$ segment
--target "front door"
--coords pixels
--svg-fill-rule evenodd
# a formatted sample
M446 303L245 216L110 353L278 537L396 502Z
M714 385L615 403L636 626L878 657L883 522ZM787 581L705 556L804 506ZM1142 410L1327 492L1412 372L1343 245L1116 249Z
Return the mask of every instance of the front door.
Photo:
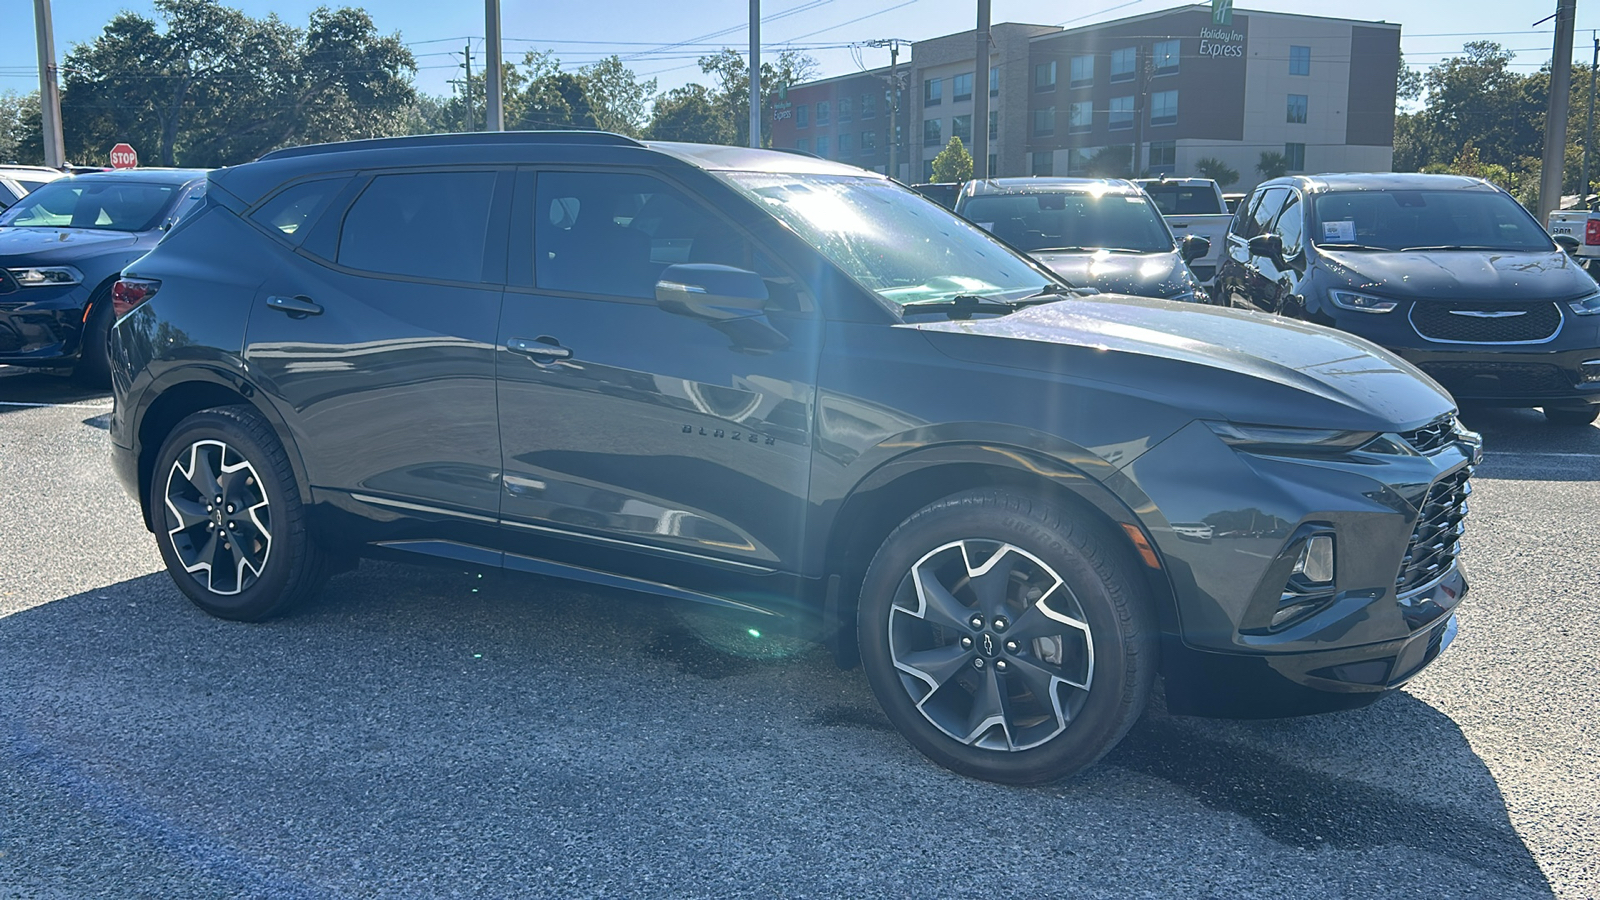
M800 281L778 267L735 225L684 189L652 175L620 171L544 171L519 176L510 254L513 284L522 268L528 287L508 289L498 337L497 363L501 442L505 470L502 515L509 551L679 584L709 578L717 571L751 574L798 571L804 525L820 319ZM769 309L752 330L728 329L657 306L656 281L673 263L712 263L757 271L768 287Z

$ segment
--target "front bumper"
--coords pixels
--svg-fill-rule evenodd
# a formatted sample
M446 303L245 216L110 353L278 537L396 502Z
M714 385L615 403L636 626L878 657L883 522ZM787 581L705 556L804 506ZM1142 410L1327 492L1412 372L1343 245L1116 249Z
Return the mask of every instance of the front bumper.
M89 287L81 284L62 288L40 287L18 289L0 296L0 363L16 365L53 366L72 363L80 356L85 319L91 292Z

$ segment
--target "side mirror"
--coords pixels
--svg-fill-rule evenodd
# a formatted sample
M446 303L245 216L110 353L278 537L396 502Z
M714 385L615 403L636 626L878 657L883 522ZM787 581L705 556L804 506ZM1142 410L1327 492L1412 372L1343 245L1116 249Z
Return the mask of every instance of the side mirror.
M657 301L663 310L704 320L724 321L760 315L769 297L765 283L757 273L733 267L714 264L678 264L667 267L654 287Z
M1255 236L1249 239L1248 248L1250 255L1254 257L1264 257L1276 261L1281 259L1282 249L1282 238L1276 234L1269 233Z
M1187 264L1204 257L1210 250L1211 243L1208 237L1197 235L1187 235L1180 243L1180 254L1183 260Z
M1553 240L1567 253L1571 255L1576 255L1582 245L1581 241L1573 235L1565 234L1553 235Z

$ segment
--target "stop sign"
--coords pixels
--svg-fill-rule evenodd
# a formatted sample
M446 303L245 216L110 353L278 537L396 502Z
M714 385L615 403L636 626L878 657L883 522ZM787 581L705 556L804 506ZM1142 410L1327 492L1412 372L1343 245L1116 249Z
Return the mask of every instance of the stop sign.
M110 150L110 162L113 168L120 169L135 168L138 163L138 155L132 146L126 143L118 143Z

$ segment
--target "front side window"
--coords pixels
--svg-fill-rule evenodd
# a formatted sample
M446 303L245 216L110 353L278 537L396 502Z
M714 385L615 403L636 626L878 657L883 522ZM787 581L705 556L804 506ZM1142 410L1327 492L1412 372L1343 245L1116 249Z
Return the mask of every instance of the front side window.
M1039 270L968 221L898 185L876 178L741 172L716 173L775 218L791 228L832 263L867 289L894 303L946 298L958 294L975 294L1012 299L1033 294L1051 282Z
M1181 41L1176 39L1156 42L1152 46L1152 61L1154 74L1158 75L1175 74L1179 68Z
M1094 58L1091 54L1072 57L1070 65L1070 86L1075 87L1087 86L1093 83L1094 75Z
M1130 81L1134 79L1137 61L1137 48L1132 47L1114 50L1111 55L1111 81L1116 82Z
M1307 122L1308 108L1308 96L1299 94L1289 94L1287 104L1287 122L1303 124Z
M1554 251L1554 243L1532 216L1510 196L1494 189L1384 190L1328 192L1314 195L1311 239L1314 244L1351 244L1388 250L1429 247L1517 251Z
M1092 102L1088 101L1073 102L1069 109L1069 133L1083 133L1092 130Z
M1033 114L1033 128L1032 133L1036 136L1042 136L1053 135L1055 128L1055 110L1053 106L1040 109L1034 109Z
M1039 92L1055 90L1057 72L1056 61L1052 60L1047 62L1036 64L1034 68L1034 91Z
M1311 54L1309 46L1291 46L1289 58L1289 75L1310 75Z
M0 215L0 226L70 229L95 229L128 232L149 231L162 222L182 191L181 185L126 181L91 181L63 178L51 182L25 196Z
M1305 170L1305 144L1300 142L1285 143L1284 154L1288 162L1287 170L1291 172L1301 172Z
M952 79L952 100L958 102L970 100L972 96L974 77L972 73L957 74Z
M924 102L925 106L930 106L942 103L942 80L938 78L931 78L924 81Z
M1165 125L1177 123L1178 114L1178 91L1173 90L1151 93L1150 98L1150 125Z
M1110 103L1109 127L1115 130L1132 128L1134 117L1134 98L1130 96L1111 98Z
M936 118L923 120L923 143L925 147L931 147L942 146L944 142L942 136L942 120Z
M1249 238L1268 233L1273 220L1281 209L1289 194L1288 188L1274 187L1263 191L1255 203L1250 209L1246 232L1243 236Z
M1290 196L1274 225L1274 233L1278 234L1281 240L1283 249L1282 254L1285 259L1292 259L1300 255L1303 246L1304 226L1304 209L1298 192L1291 192Z
M485 244L496 177L494 172L460 171L392 174L376 176L346 212L335 259L340 265L371 272L459 282L481 282Z
M1134 252L1170 252L1174 246L1172 236L1155 207L1141 192L1131 194L1082 191L1044 191L1033 193L982 195L968 198L962 213L974 222L987 224L992 232L1017 248L1031 253L1060 249L1107 249Z

